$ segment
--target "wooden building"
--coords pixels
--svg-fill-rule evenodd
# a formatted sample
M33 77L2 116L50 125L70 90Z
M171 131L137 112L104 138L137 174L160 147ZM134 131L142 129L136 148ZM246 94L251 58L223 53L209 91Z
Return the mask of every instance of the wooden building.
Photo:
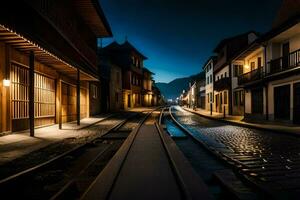
M131 108L138 107L142 106L142 99L143 77L143 61L147 58L143 55L134 47L127 41L122 44L118 44L117 42L114 42L105 47L100 50L104 55L109 56L109 64L119 66L122 70L122 108L126 110L126 109Z
M121 67L114 63L113 60L113 53L107 49L105 47L104 49L100 48L98 53L99 59L99 68L101 83L101 110L104 112L113 112L121 110L123 108L122 93L122 71Z
M29 129L32 136L34 135L34 128L59 123L60 127L62 123L77 120L78 125L81 118L89 117L90 113L97 114L97 102L99 102L98 90L97 55L97 37L105 37L113 35L97 0L53 0L49 1L29 0L9 0L2 4L0 8L0 84L1 100L0 119L0 132L8 132Z
M152 85L153 79L152 81L152 76L154 73L149 70L148 69L144 67L143 70L143 79L142 96L142 105L147 107L152 106L153 106L154 102L152 100L153 91L152 90Z

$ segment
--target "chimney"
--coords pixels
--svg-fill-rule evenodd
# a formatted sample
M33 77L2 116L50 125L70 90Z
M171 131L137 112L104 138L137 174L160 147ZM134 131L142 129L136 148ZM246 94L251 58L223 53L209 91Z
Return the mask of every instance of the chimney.
M276 16L274 22L273 20L272 28L275 28L279 26L286 21L291 18L296 16L300 14L300 0L282 0L282 3Z

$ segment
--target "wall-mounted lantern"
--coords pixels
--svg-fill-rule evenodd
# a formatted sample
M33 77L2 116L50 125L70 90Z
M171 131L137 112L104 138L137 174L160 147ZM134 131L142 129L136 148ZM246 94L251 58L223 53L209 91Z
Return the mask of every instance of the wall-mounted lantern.
M8 79L3 79L3 86L8 87L10 86L10 80Z

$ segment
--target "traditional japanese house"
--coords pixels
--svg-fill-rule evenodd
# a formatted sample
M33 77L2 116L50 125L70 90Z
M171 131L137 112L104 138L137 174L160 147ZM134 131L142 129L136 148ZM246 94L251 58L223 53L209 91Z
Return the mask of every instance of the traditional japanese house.
M122 68L114 63L113 62L113 58L114 54L108 49L104 48L104 49L100 48L99 51L99 67L101 87L101 110L104 112L114 112L123 109L122 92Z
M78 125L82 118L89 117L90 113L97 114L97 104L91 105L99 101L97 84L98 78L96 49L97 51L97 38L111 36L112 34L98 2L93 0L53 0L49 1L31 0L9 0L2 4L0 8L0 90L1 94L0 127L0 132L15 131L29 129L32 136L34 135L34 128L57 123L61 126L65 122L77 120ZM90 102L90 97L96 100Z
M116 41L103 48L102 51L109 52L111 58L110 60L111 64L114 64L118 66L122 69L122 99L123 103L122 105L123 109L125 109L142 106L142 98L143 76L143 61L147 58L143 55L134 47L127 41L122 44L118 44Z

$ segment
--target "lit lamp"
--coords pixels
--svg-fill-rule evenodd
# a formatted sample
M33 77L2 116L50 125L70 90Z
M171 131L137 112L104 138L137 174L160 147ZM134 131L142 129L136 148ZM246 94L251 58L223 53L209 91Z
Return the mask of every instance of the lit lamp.
M8 87L10 86L10 80L8 79L3 79L3 86Z

